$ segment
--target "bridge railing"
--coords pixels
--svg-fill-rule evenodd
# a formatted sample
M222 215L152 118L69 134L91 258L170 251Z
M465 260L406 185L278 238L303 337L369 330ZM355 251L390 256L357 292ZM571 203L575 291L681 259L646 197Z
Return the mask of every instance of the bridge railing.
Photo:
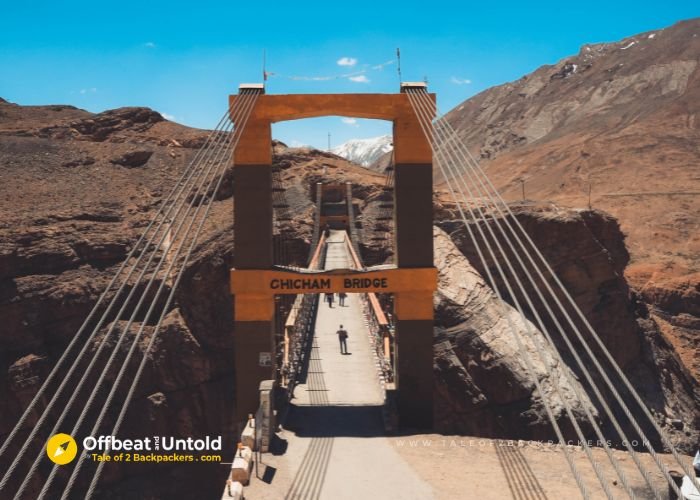
M286 319L284 326L282 353L282 365L280 369L280 385L287 388L287 396L291 397L299 373L303 366L305 354L309 352L309 345L312 340L318 302L318 294L301 294L296 297L290 312ZM313 270L320 269L325 261L325 234L319 234L318 243L311 256L309 269Z
M372 343L380 363L380 367L384 380L388 383L394 383L394 364L392 346L393 328L384 311L378 298L375 293L360 294L362 305L364 315L368 322L370 330L373 334ZM364 266L349 237L345 241L355 269L364 269Z

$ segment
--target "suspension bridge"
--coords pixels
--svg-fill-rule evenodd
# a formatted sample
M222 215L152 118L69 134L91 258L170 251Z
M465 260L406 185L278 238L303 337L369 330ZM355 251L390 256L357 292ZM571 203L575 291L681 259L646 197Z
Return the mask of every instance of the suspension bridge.
M233 170L234 258L230 278L235 321L231 329L235 347L234 419L244 430L251 414L255 416L255 444L263 452L273 448L277 423L294 431L287 441L289 458L286 498L340 498L364 495L386 498L429 498L431 487L415 477L386 442L365 442L357 437L380 437L395 429L409 433L433 428L433 294L438 284L433 252L432 205L434 171L441 173L494 294L499 298L510 329L582 498L594 498L566 442L569 435L579 440L605 498L667 498L691 487L696 474L677 450L562 283L448 121L439 117L434 96L423 83L403 83L398 94L266 95L262 85L242 85L219 122L175 184L0 448L0 498L99 498L107 461L93 462L82 452L67 466L47 461L46 440L59 432L80 438L102 435L119 437L153 348L216 197L229 171ZM330 179L308 186L317 207L306 266L291 265L281 230L291 209L272 163L271 126L275 122L327 115L391 120L394 127L393 165L387 169L382 219L392 229L394 265L367 267L363 262L351 186ZM565 366L570 358L587 394L582 393L569 370L560 373L579 401L589 396L615 434L606 436L594 411L585 404L578 418L556 376L550 376L554 390L544 390L534 364ZM621 443L645 484L645 496L639 495L610 445L612 438ZM661 457L644 430L650 427L685 477L683 486ZM525 325L524 336L506 312L504 298L509 299ZM561 338L566 349L550 364L546 352L554 345L553 334ZM342 355L336 333L341 327L350 332L348 353ZM601 444L607 460L599 463L588 443L592 439ZM554 415L554 399L564 405L568 427ZM264 490L252 483L248 498L264 497ZM323 299L332 294L345 300L329 305ZM281 399L286 410L274 415ZM535 346L535 359L525 343ZM653 478L660 474L668 488ZM230 494L222 482L223 499Z

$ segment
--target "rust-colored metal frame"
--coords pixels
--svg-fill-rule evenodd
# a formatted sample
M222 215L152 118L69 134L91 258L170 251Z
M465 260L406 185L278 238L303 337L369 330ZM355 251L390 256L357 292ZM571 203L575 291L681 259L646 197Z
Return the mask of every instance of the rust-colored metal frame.
M260 95L253 108L234 152L234 228L236 245L232 278L239 271L260 271L260 280L268 279L272 266L272 185L271 181L272 145L271 125L276 122L332 115L393 121L395 176L395 244L397 267L412 269L418 273L433 268L432 227L432 150L407 95L403 92L396 94L326 94ZM395 298L398 407L400 424L405 427L432 428L433 408L432 342L434 281L431 285L396 291ZM257 407L257 389L259 381L274 377L274 366L262 366L259 360L268 358L259 353L274 353L274 336L272 330L272 295L236 288L234 296L235 326L234 331L237 417L240 421ZM231 110L238 96L233 94L230 99ZM435 272L426 275L434 280Z
M432 164L432 151L406 93L397 94L306 94L284 95L263 95L259 97L249 118L234 155L235 165L247 164L262 165L271 164L272 159L271 136L271 124L277 122L332 115L337 116L386 120L393 122L394 144L394 156L396 164ZM229 99L231 107L239 96L231 95Z

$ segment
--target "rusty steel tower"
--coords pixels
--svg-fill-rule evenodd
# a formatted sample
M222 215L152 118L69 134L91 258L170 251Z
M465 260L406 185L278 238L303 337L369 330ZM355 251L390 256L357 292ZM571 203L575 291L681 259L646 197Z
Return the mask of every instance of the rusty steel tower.
M394 294L397 400L399 422L402 427L431 428L433 418L433 294L436 288L437 274L433 261L432 202L432 150L406 92L417 87L425 89L424 83L403 83L398 94L331 94L265 95L262 85L256 86L261 93L252 110L234 154L234 220L235 246L234 267L231 271L231 290L234 296L235 337L236 403L238 421L254 411L258 403L258 385L260 381L274 378L274 363L265 362L275 350L273 330L274 296L280 293L303 293L293 289L280 289L278 280L310 277L274 267L273 248L272 124L276 122L331 115L387 120L393 122L394 164L394 202L396 269L314 273L313 278L323 278L321 292L378 292ZM238 96L232 95L229 102L233 105ZM434 103L435 94L428 94Z

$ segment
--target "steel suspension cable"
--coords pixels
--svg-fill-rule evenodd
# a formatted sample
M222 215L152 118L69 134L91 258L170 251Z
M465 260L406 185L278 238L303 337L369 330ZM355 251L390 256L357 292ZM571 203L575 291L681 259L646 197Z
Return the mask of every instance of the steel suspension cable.
M182 183L196 170L192 167L198 162L199 156L224 121L225 114L215 129L210 133L202 147L198 151L188 166L183 172L173 188L161 205L161 207L127 255L110 282L102 293L86 318L68 345L40 388L37 392L8 436L0 447L0 458L4 454L12 441L24 424L36 405L42 398L48 387L59 372L69 353L78 342L79 338L90 323L121 273L126 267L129 261L135 254L159 215L168 204L171 198Z
M204 147L197 154L181 179L186 176L185 184L176 185L168 196L167 201L175 195L173 203L160 221L155 231L144 246L141 254L133 264L122 284L92 332L84 342L81 350L37 422L32 429L24 444L7 470L0 484L0 491L4 489L23 456L43 424L50 415L51 410L62 393L86 352L91 342L108 316L126 286L134 271L140 263L164 223L170 215L178 197L184 191L201 160L207 153L200 154ZM165 208L166 204L164 203L154 217L123 263L102 297L106 296L111 286L124 268ZM32 402L23 415L10 436L2 446L6 449L12 437L21 426L31 412L32 406L39 399L35 396ZM66 354L81 333L80 329L52 372L56 374L56 367L60 367L60 363L66 359ZM216 130L212 132L205 143L209 142L208 149L214 142L209 140L219 132L218 128L223 120L223 117ZM48 377L36 395L43 395L49 383ZM93 315L99 305L99 301L89 314ZM83 324L82 329L89 323L87 319ZM139 283L135 282L134 289Z
M462 150L470 158L471 168L479 178L483 178L495 196L499 203L507 212L544 267L550 275L595 341L616 373L620 378L630 394L638 405L686 475L700 485L689 467L683 462L673 444L656 422L639 395L606 347L568 291L523 227L508 205L468 149L462 143ZM667 468L660 460L656 452L627 405L610 379L576 325L554 291L541 273L538 265L533 264L545 286L564 315L584 348L633 427L640 436L644 445L663 474L672 489L678 494L679 489L671 477ZM443 117L441 121L456 134L450 123ZM529 252L524 253L529 257Z
M484 257L483 253L474 236L461 205L457 202L457 206L470 237L474 243L495 294L498 299L497 305L501 310L501 317L505 318L508 323L510 331L516 343L519 352L523 353L526 366L537 391L540 395L543 405L564 453L565 457L584 499L590 498L587 488L572 458L563 435L551 408L534 368L533 362L529 352L524 347L516 329L511 316L506 309L499 290ZM426 119L419 119L420 125L432 148L434 143L430 117ZM501 274L500 264L493 256L493 251L478 223L477 228ZM447 181L448 187L455 200L457 199L454 189L441 163L437 163ZM416 113L420 117L420 112L414 104L413 96L409 93L408 97ZM521 314L524 319L525 330L529 332L531 325L527 319ZM434 153L441 155L439 151L433 149ZM511 296L513 296L512 290L510 290ZM503 279L508 286L507 280Z
M218 180L210 198L210 202L202 218L198 229L193 238L189 249L177 278L172 288L168 299L152 335L149 346L145 352L138 370L133 382L125 403L122 407L121 419L125 413L148 357L149 352L156 338L163 319L167 314L181 277L184 272L187 263L213 202L213 199L223 180L227 163L223 163L218 175ZM106 413L110 401L115 394L120 382L124 375L129 358L123 365L110 393L107 404L103 406L102 411L96 422L92 432L97 432ZM208 198L202 198L196 212L190 221L185 234L189 234L200 210ZM155 302L153 302L139 331L134 346L145 329L147 322L155 307ZM71 477L74 482L82 463L79 462ZM247 115L252 108L254 98L242 115L247 119ZM232 137L232 143L225 152L231 153L235 147L233 140L235 133ZM171 263L166 275L170 274L176 262L177 256ZM184 239L176 252L178 256L185 244ZM122 419L116 423L116 430L112 432L115 436ZM158 297L164 288L162 283L156 295ZM134 353L133 345L128 358ZM73 485L71 480L69 487ZM213 177L212 182L217 178Z
M201 219L181 265L181 269L176 278L148 344L120 411L120 413L110 434L117 436L144 369L151 350L163 321L167 314L187 265L206 221L214 201L215 196L218 191L225 176L226 163L224 163L208 204ZM100 462L91 482L85 499L92 498L105 462ZM241 126L236 129L242 133L259 94L254 93L252 100L244 112ZM79 462L76 467L62 496L62 500L68 499L70 490L78 475L81 462ZM93 433L98 431L106 412L105 406L93 428ZM231 153L234 151L240 139L240 134L234 134L235 138L230 149ZM196 214L188 225L187 234L191 230ZM110 397L115 393L119 379L114 385ZM204 197L197 210L201 209L206 199ZM169 274L172 268L172 263L167 273ZM145 322L139 333L144 330ZM183 247L179 246L178 253ZM124 376L122 371L119 376Z
M142 306L152 285L157 278L158 272L163 264L167 260L169 252L164 252L160 259L129 320L118 340L107 363L104 367L101 374L89 399L83 410L79 419L70 435L77 434L81 424L99 391L106 375L115 360L121 344L127 336L131 326ZM203 170L204 178L196 189L187 197L194 202L199 195L203 202L206 198L215 177L208 181L210 175L215 169L221 156L227 147L226 142L230 144L232 135L227 133L217 150L215 155L209 159L209 166ZM179 234L193 207L192 203L188 203L188 207L172 236L173 241L177 240ZM45 483L42 491L42 495L47 491L57 470L55 466ZM138 335L132 343L129 353L131 354L138 342ZM69 407L66 407L56 428L67 414ZM161 289L166 285L167 272L166 277L161 280ZM157 304L159 294L152 301L152 308ZM127 302L122 308L117 318L118 319L126 308ZM116 319L112 324L110 331L114 329L117 325ZM171 267L176 261L176 257L170 261ZM122 369L128 364L129 357L123 364ZM143 322L144 327L148 320L147 316ZM205 184L209 185L199 194ZM152 260L154 254L149 261L149 265Z
M523 262L497 217L493 217L508 244L511 251L515 256L533 288L555 325L566 345L595 395L599 403L609 418L615 429L650 489L654 494L656 498L661 498L661 494L651 480L650 473L641 463L638 456L616 418L577 352L556 315L552 310L550 305L543 295L529 270ZM623 485L630 495L634 497L632 492L621 469L599 427L595 421L591 420L597 436ZM533 266L532 258L519 240L499 206L495 205L503 222L514 235L521 248ZM453 142L457 137L453 135L443 134L437 147L449 147L449 142ZM473 179L469 170L463 169L469 177L478 195L483 196L483 192L479 188ZM463 162L467 161L456 146L452 151L461 156ZM544 331L551 345L555 345L549 333ZM442 128L442 122L436 124L436 130ZM486 192L492 203L494 203L490 193ZM456 166L465 164L457 161ZM544 277L540 275L540 279L544 282ZM461 176L463 183L466 180Z
M608 498L614 498L611 492L598 463L593 456L587 441L569 404L559 384L559 378L549 373L553 386L563 405L567 415L592 466L596 475ZM507 255L504 251L500 243L480 206L475 205L480 218L475 217L473 209L469 208L471 216L476 223L483 221L493 241L503 258L518 287L522 292L530 308L534 313L535 318L541 331L551 341L547 328L529 298ZM480 232L507 288L526 327L526 333L537 350L539 356L548 372L547 364L547 357L544 351L546 344L537 336L528 322L521 305L510 285L484 234ZM558 354L555 348L553 358L562 368L561 373L573 390L585 413L590 424L595 428L596 422L568 373L566 365L562 360L557 358ZM442 154L446 166L454 181L459 179L452 167L457 165L454 157ZM434 110L432 104L423 108L424 117L430 117ZM465 193L457 181L457 185L465 205L469 206ZM463 183L468 192L469 198L475 199L468 185ZM420 102L416 99L418 106L421 106ZM434 135L438 131L434 130Z
M58 430L71 409L87 379L86 375L91 371L100 356L109 336L116 329L118 320L126 310L128 305L135 294L140 283L154 258L156 253L152 252L146 264L140 274L108 331L104 336L96 353L92 358L77 387L74 391L69 401L65 406L50 435L55 434ZM21 495L28 485L32 476L37 470L43 455L41 449L18 491L17 496ZM128 332L127 327L119 337L118 341L114 347L108 363L103 370L103 374L108 370ZM140 300L132 315L132 320L139 310L153 282L157 277L159 266L152 274L147 287L143 292ZM200 174L204 174L204 178L194 192L190 191L189 195L195 197L205 182L213 165L211 155L205 164L209 163L210 167L201 169ZM177 219L180 211L186 204L188 205L187 214L191 209L191 204L186 203L189 196L185 196L172 219ZM172 234L166 229L155 248L162 248L165 241ZM90 398L91 405L95 392L99 390L103 377L102 375ZM160 260L161 265L169 252L164 251ZM50 476L51 480L57 469L55 464ZM220 149L223 142L219 141L215 148ZM226 135L222 133L221 137L225 139ZM185 221L184 216L179 227ZM51 481L47 481L45 485L49 485ZM177 238L177 231L173 237ZM71 435L76 434L74 429ZM222 132L226 131L227 125Z
M555 361L564 368L562 373L567 382L571 387L596 435L605 449L606 454L625 489L630 497L634 499L635 495L619 465L618 461L614 458L602 432L572 377L568 370L564 361L557 349L549 331L531 300L520 279L513 269L507 256L493 232L489 231L501 254L508 264L510 271L535 318L541 331L553 349ZM446 153L454 169L449 169L453 179L459 179L467 191L471 199L476 199L471 188L467 185L465 177L457 175L460 163L455 151L443 146L447 145L440 129L437 125L434 129L436 138L435 147ZM547 309L562 335L565 335L556 317L552 312L514 247L510 239L501 225L497 217L493 217L494 223L503 236L511 251L529 279L533 287ZM572 422L585 452L595 470L599 467L592 456L590 448L577 423ZM417 100L422 107L425 113L435 112L433 101L423 92L416 92ZM547 344L535 334L532 339L539 344L540 349L544 349ZM481 208L477 206L481 221L490 228L486 217ZM599 479L605 490L606 486L602 481L602 472L596 471ZM570 420L575 417L567 410ZM464 192L460 190L465 201ZM611 495L611 491L605 491ZM583 370L586 368L580 365ZM575 350L571 350L576 355ZM565 408L569 406L565 404Z

